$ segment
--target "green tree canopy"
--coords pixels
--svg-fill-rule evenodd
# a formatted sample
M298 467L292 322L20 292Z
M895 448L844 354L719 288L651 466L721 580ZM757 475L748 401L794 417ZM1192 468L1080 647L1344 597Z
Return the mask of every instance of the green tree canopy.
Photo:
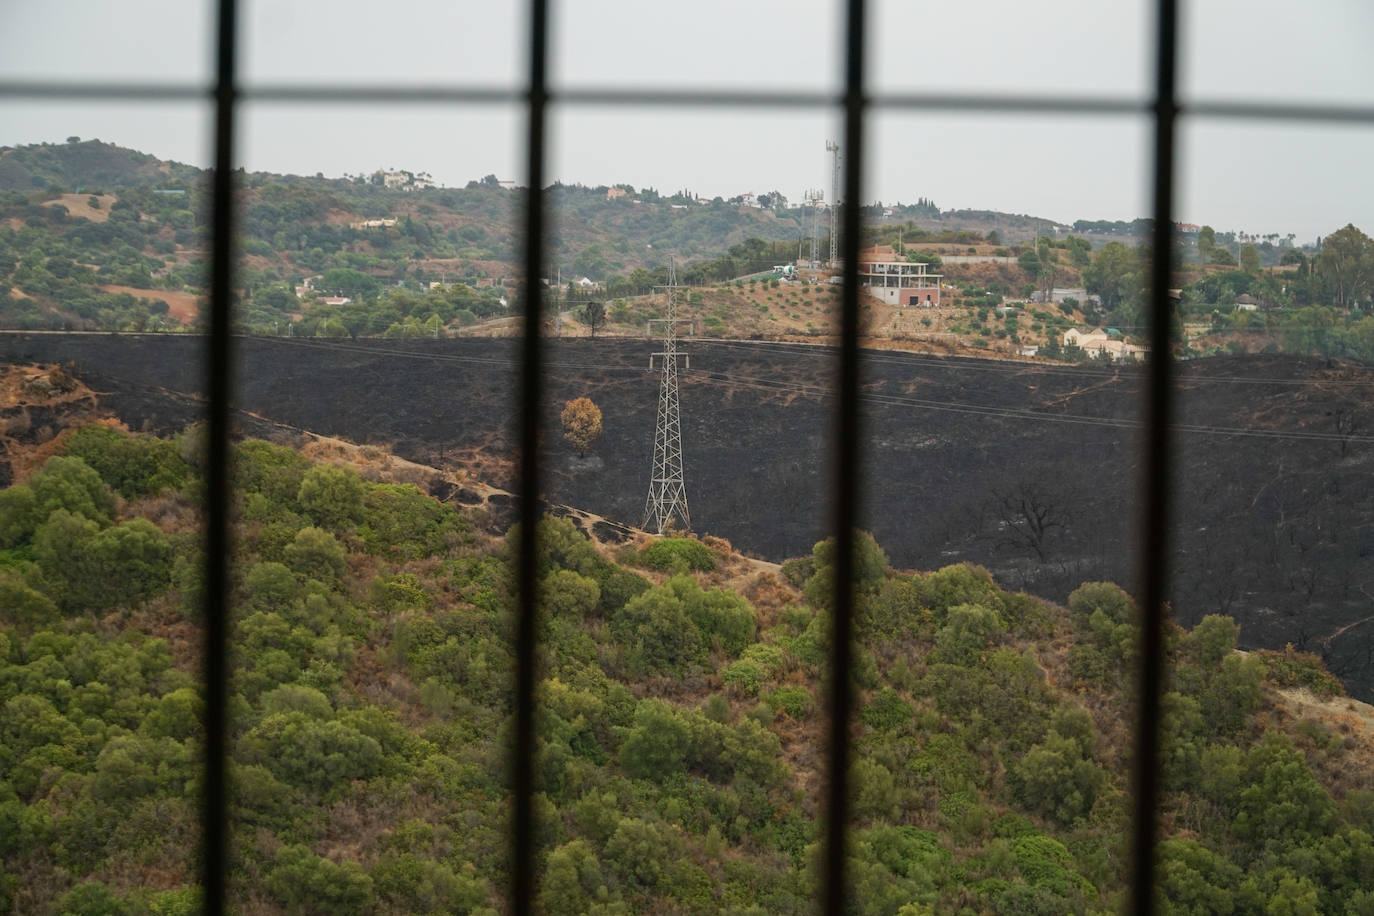
M297 499L303 513L317 526L343 532L362 520L364 510L364 483L352 469L333 465L318 465L307 470L302 478Z

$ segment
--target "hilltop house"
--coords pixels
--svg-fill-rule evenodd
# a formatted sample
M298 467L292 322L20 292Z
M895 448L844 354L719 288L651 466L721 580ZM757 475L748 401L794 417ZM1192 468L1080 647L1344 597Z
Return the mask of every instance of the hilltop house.
M901 306L937 307L940 303L940 282L942 275L928 273L929 264L911 263L896 253L892 246L875 246L859 254L858 283L870 295L890 305Z
M1143 359L1148 353L1147 348L1127 343L1122 338L1121 332L1115 329L1107 329L1095 328L1090 330L1073 328L1064 333L1062 343L1063 347L1077 347L1095 358L1106 358L1116 361L1128 359Z

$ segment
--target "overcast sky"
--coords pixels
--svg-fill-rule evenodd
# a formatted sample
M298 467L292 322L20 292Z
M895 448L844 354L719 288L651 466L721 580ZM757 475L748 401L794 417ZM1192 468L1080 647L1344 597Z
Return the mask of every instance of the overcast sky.
M1149 124L1143 117L1081 118L883 111L871 117L865 198L889 203L930 197L943 208L991 208L1055 219L1128 219L1147 213ZM874 92L938 90L1088 94L1140 99L1149 93L1153 29L1145 0L1047 0L1040 2L873 0L867 75ZM673 4L626 0L554 0L552 75L556 86L743 86L830 91L839 85L842 20L834 0L699 0ZM518 87L524 67L523 4L512 0L244 0L242 77L245 83L449 83ZM835 110L664 110L556 106L551 110L552 178L595 185L621 182L713 196L777 190L798 201L807 188L830 188L825 139L841 135ZM1303 242L1352 222L1374 232L1374 128L1185 120L1181 125L1179 219L1255 233L1294 233ZM1374 104L1374 4L1367 0L1184 0L1182 78L1185 98ZM334 176L391 167L431 172L439 182L456 186L489 173L521 179L521 111L504 107L294 105L250 102L241 107L240 161L249 169ZM169 0L4 0L0 5L0 79L120 79L203 83L210 77L212 3ZM40 103L0 98L0 145L96 137L188 163L207 163L210 123L204 105Z

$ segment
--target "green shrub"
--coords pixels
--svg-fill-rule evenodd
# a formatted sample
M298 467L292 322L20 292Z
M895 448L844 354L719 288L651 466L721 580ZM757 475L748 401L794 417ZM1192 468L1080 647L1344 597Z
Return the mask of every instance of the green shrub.
M38 522L62 508L103 526L108 523L115 510L115 497L98 473L78 457L56 456L48 460L41 469L30 477L28 485L36 498Z
M468 531L466 523L454 508L435 499L411 485L378 484L369 486L362 499L362 509L358 532L367 551L373 554L394 556L403 559L433 556L462 541Z
M774 709L783 711L792 718L798 720L804 719L810 712L815 702L809 691L800 687L783 687L774 691L765 698Z
M886 731L894 730L909 722L913 712L912 707L891 689L883 689L860 711L860 717L864 723L875 729Z
M734 592L718 588L705 591L690 576L678 575L663 585L675 595L700 634L704 644L715 641L726 654L736 655L753 641L755 630L755 614L748 602Z
M1003 635L1004 627L1000 616L997 611L975 604L961 604L950 609L946 618L946 625L936 633L936 642L941 660L960 665L972 665L989 646Z
M741 657L757 664L770 676L778 671L782 666L785 660L785 654L781 649L775 646L761 643L756 643L745 648Z
M53 622L58 616L58 608L47 596L31 588L18 576L8 575L0 575L0 615L7 621L29 625Z
M747 660L739 660L726 667L722 672L722 679L723 683L749 695L756 695L764 682L767 675L763 668L755 662Z
M177 444L169 440L138 437L101 425L90 425L75 432L66 442L67 454L79 458L96 471L107 485L127 499L181 486L191 476L191 469L180 456Z
M280 849L266 878L265 886L272 895L287 906L289 912L306 913L352 914L368 912L373 895L373 880L351 861L340 864L313 854L305 846L289 845Z
M86 882L75 887L62 898L60 911L63 916L123 916L131 911L127 904L114 895L106 886L98 882Z
M1319 656L1315 654L1296 651L1290 644L1283 651L1259 650L1252 654L1263 664L1266 679L1283 688L1305 688L1320 696L1339 696L1344 694L1344 688L1341 682L1324 667Z
M1011 770L1008 781L1014 799L1028 809L1062 826L1069 826L1089 814L1106 783L1106 773L1089 759L1085 759L1079 741L1051 732L1044 742L1031 748Z
M342 531L350 529L362 519L363 513L364 484L353 469L329 465L318 465L305 472L296 498L305 516L315 524L325 528Z
M957 605L976 604L988 608L999 610L1003 607L1003 599L989 572L982 567L967 563L944 567L924 577L924 589L937 624L942 624L949 609Z
M1109 582L1090 582L1083 584L1070 595L1067 603L1076 629L1083 631L1088 630L1088 623L1094 612L1101 611L1112 624L1136 624L1136 609L1130 597L1119 586Z
M259 440L247 440L235 449L233 467L236 486L245 493L260 493L266 497L271 505L282 507L294 507L304 476L311 463L294 450Z
M71 610L82 611L129 606L148 599L164 590L170 584L172 568L172 546L167 536L145 519L134 518L115 527L100 530L97 524L59 508L38 529L34 536L34 558L62 605Z
M688 538L663 538L653 542L639 552L639 563L651 569L668 572L709 571L716 568L716 559L713 552L698 541Z
M678 598L671 589L661 586L649 590L629 601L611 620L611 634L615 641L625 647L627 665L631 671L641 674L665 675L682 673L685 666L702 658L703 648L700 633Z
M328 532L320 528L308 527L301 530L284 551L285 564L299 576L328 583L336 581L343 575L347 565L347 554L343 546Z
M799 589L803 588L814 573L814 563L811 557L790 559L781 565L781 574L788 583Z

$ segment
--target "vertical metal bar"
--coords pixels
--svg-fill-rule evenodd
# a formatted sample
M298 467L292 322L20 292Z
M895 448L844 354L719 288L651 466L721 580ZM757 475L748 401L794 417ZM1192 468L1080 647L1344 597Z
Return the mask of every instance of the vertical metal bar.
M831 688L824 900L825 913L845 913L850 723L852 700L853 569L859 469L858 366L858 306L857 269L860 229L864 114L863 71L865 0L848 0L844 104L844 200L841 247L843 262L843 284L835 477L835 585L830 674Z
M227 671L229 515L229 404L233 355L230 334L234 214L233 169L237 0L219 0L215 102L214 172L212 177L211 308L206 359L207 426L204 595L205 779L202 802L203 856L202 868L203 912L216 916L224 911L226 888L227 796L226 789L227 720Z
M547 92L546 68L548 12L548 0L530 0L530 73L528 95L527 190L525 218L524 331L521 368L519 517L520 525L517 570L516 678L513 765L514 801L511 828L512 854L510 897L511 912L519 916L530 914L535 893L532 811L534 734L535 624L537 610L536 543L540 489L538 438L543 379L541 330L543 306L541 284L544 238L543 174Z
M1163 663L1163 608L1167 596L1170 510L1171 426L1173 419L1173 372L1170 344L1172 319L1168 292L1171 278L1173 176L1177 109L1176 88L1177 0L1158 0L1157 77L1155 104L1153 214L1151 277L1151 348L1148 384L1146 476L1143 489L1144 511L1141 568L1143 596L1139 711L1136 751L1132 910L1139 914L1153 913L1157 821L1159 737Z

